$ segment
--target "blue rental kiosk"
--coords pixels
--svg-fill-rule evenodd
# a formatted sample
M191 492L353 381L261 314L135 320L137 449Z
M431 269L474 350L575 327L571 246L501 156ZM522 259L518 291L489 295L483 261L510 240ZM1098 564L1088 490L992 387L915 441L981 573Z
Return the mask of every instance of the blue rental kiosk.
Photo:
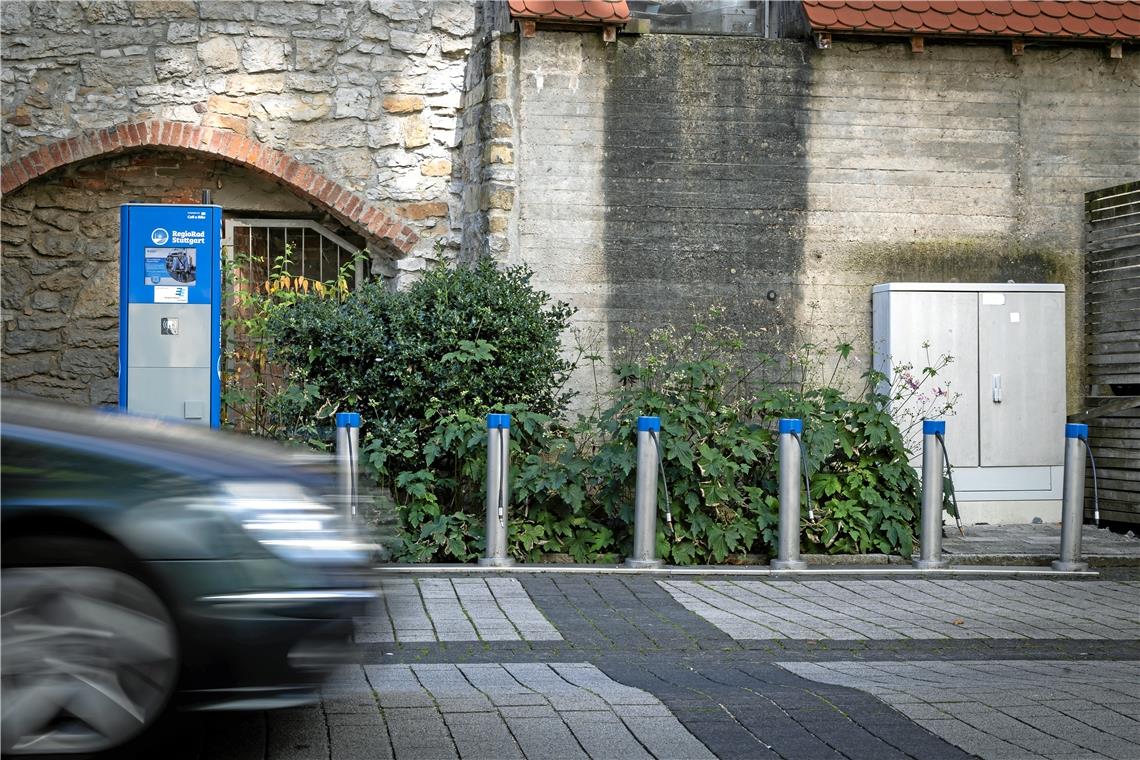
M120 206L121 239L119 374L119 408L131 413L181 420L216 427L220 426L221 270L221 207L214 205L129 204Z

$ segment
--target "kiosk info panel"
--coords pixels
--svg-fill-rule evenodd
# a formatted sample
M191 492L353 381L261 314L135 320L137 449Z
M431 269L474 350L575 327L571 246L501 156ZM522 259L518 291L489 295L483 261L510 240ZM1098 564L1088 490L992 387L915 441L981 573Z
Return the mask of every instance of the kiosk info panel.
M220 265L221 207L210 205L173 205L125 204L121 206L120 338L120 407L128 412L220 426L220 303L222 295Z

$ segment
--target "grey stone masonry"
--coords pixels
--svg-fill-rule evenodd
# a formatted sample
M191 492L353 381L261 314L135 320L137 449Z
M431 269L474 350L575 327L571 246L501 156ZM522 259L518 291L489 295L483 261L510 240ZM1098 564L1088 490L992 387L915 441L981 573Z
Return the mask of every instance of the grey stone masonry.
M779 663L794 674L819 682L868 691L928 730L963 749L984 758L1040 758L1062 760L1105 758L1113 760L1134 760L1140 751L1140 662L988 661Z
M1065 582L989 580L968 581L954 580L823 580L798 582L659 581L676 600L735 639L826 639L851 640L912 639L1103 639L1130 640L1140 638L1140 582Z

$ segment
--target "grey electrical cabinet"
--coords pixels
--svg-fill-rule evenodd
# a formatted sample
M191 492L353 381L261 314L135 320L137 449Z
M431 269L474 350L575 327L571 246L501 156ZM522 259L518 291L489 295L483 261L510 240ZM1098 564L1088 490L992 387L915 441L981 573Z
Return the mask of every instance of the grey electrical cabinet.
M922 395L930 395L936 388L958 394L953 413L945 416L947 452L953 465L956 490L964 520L972 522L1029 522L1035 517L1050 520L1059 519L1066 410L1065 312L1063 284L887 283L872 287L874 367L898 382L892 370L909 364L915 377L945 354L953 361L924 384ZM918 415L922 403L918 398L891 411L904 429ZM916 432L908 436L914 453L919 455L920 435Z

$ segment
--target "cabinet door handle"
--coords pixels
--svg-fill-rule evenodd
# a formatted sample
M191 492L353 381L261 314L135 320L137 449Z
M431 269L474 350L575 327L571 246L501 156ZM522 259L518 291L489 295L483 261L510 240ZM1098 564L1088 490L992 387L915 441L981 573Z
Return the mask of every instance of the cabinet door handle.
M993 374L991 379L992 397L992 401L995 403L1002 403L1002 382L1000 374Z

